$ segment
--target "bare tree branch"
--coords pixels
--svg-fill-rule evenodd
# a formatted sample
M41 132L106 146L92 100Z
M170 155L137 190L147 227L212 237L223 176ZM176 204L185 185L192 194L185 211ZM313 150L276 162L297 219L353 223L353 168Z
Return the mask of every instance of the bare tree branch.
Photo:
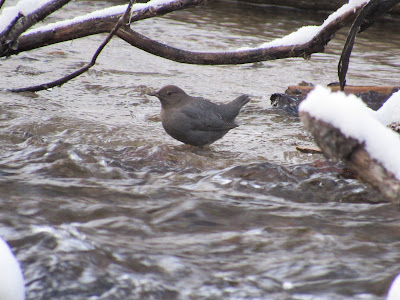
M28 87L16 89L11 89L8 91L17 92L22 92L29 91L34 92L51 88L56 86L60 86L70 80L77 77L92 67L95 63L97 59L101 52L117 31L123 24L125 24L128 19L132 5L134 4L135 0L131 0L124 14L120 18L117 23L109 34L96 51L90 63L78 70L60 79L47 83L35 86Z
M346 40L340 59L338 65L338 74L340 85L341 92L343 91L346 84L346 76L350 59L351 54L355 40L356 34L361 31L366 30L374 21L376 17L383 14L389 10L395 5L400 2L400 0L372 0L364 6L358 15L353 23Z
M312 40L304 44L288 46L258 48L249 50L222 52L196 52L183 50L154 41L127 27L120 28L117 33L118 36L130 44L152 54L182 63L211 65L226 64L240 64L293 57L300 57L309 58L311 54L324 51L325 47L339 29L351 22L362 7L358 7L355 11L350 11L335 19L324 27ZM99 33L108 32L111 30L112 22L113 18L88 19L87 21L57 28L53 30L41 31L21 36L18 41L18 47L9 51L6 55L15 54L47 45ZM134 21L165 13L191 5L197 5L203 2L203 0L184 0L174 4L154 10L148 9L138 13L131 19Z
M323 52L327 44L333 37L335 32L353 20L355 12L351 11L336 19L326 26L310 41L304 44L293 45L289 46L271 47L259 48L248 50L224 52L196 52L178 49L155 41L144 36L128 27L122 28L117 32L118 36L133 46L155 55L175 61L183 63L209 65L232 64L241 64L293 57L298 57L309 58L312 53Z
M8 56L17 54L21 52L30 50L53 44L75 39L101 33L106 33L110 32L115 24L122 14L116 14L114 15L97 17L88 19L84 21L41 31L35 31L32 33L25 34L19 37L13 48L1 49L0 47L0 57ZM175 11L203 4L208 0L177 0L161 6L149 7L135 11L134 10L129 23L166 14Z

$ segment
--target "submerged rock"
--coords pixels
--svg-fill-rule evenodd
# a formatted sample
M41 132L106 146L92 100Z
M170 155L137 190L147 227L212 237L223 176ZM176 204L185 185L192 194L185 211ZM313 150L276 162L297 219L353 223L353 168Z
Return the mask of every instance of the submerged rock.
M312 85L302 83L296 86L289 86L285 93L275 93L271 95L270 99L273 106L282 111L294 115L298 115L298 108L300 104L315 87ZM365 102L367 106L374 110L378 110L387 100L391 95L399 90L399 87L388 87L366 86L346 86L344 92L347 94L354 94ZM333 91L338 91L339 87L334 84L327 86Z

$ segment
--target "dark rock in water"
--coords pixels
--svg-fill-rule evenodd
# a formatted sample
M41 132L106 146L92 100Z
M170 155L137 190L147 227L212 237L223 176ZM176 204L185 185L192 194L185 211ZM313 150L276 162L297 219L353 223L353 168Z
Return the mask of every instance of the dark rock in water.
M378 110L387 100L391 95L392 94L386 94L377 92L377 91L372 90L367 92L357 93L355 95L360 98L366 103L368 107L374 110ZM393 93L398 90L395 90L391 93Z
M275 93L270 96L271 103L274 107L292 115L298 115L298 107L302 101L306 98L309 92L313 90L314 86L306 86L302 84L297 86L291 86L283 93ZM370 109L377 110L384 104L391 95L400 89L397 87L359 87L351 86L344 89L346 93L352 93L363 100ZM334 91L338 91L338 86L334 83L327 86ZM345 89L349 88L349 92Z
M275 93L271 95L270 99L271 101L271 105L292 115L298 115L298 107L302 100L303 101L306 97L304 96L293 96L281 93Z
M400 122L394 122L390 124L387 126L396 132L400 134Z

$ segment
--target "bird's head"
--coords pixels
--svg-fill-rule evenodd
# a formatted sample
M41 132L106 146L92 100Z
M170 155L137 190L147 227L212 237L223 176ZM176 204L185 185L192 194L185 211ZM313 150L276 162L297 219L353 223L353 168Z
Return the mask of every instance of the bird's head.
M153 93L149 93L149 95L157 97L160 101L164 109L172 107L180 106L182 104L186 101L188 96L183 90L176 86L172 85L168 85L163 87L158 91Z

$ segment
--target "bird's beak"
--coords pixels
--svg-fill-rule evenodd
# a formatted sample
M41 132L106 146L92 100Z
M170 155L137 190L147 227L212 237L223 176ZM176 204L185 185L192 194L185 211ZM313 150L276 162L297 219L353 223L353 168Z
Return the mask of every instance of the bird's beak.
M156 92L149 92L148 95L158 97L158 93Z

